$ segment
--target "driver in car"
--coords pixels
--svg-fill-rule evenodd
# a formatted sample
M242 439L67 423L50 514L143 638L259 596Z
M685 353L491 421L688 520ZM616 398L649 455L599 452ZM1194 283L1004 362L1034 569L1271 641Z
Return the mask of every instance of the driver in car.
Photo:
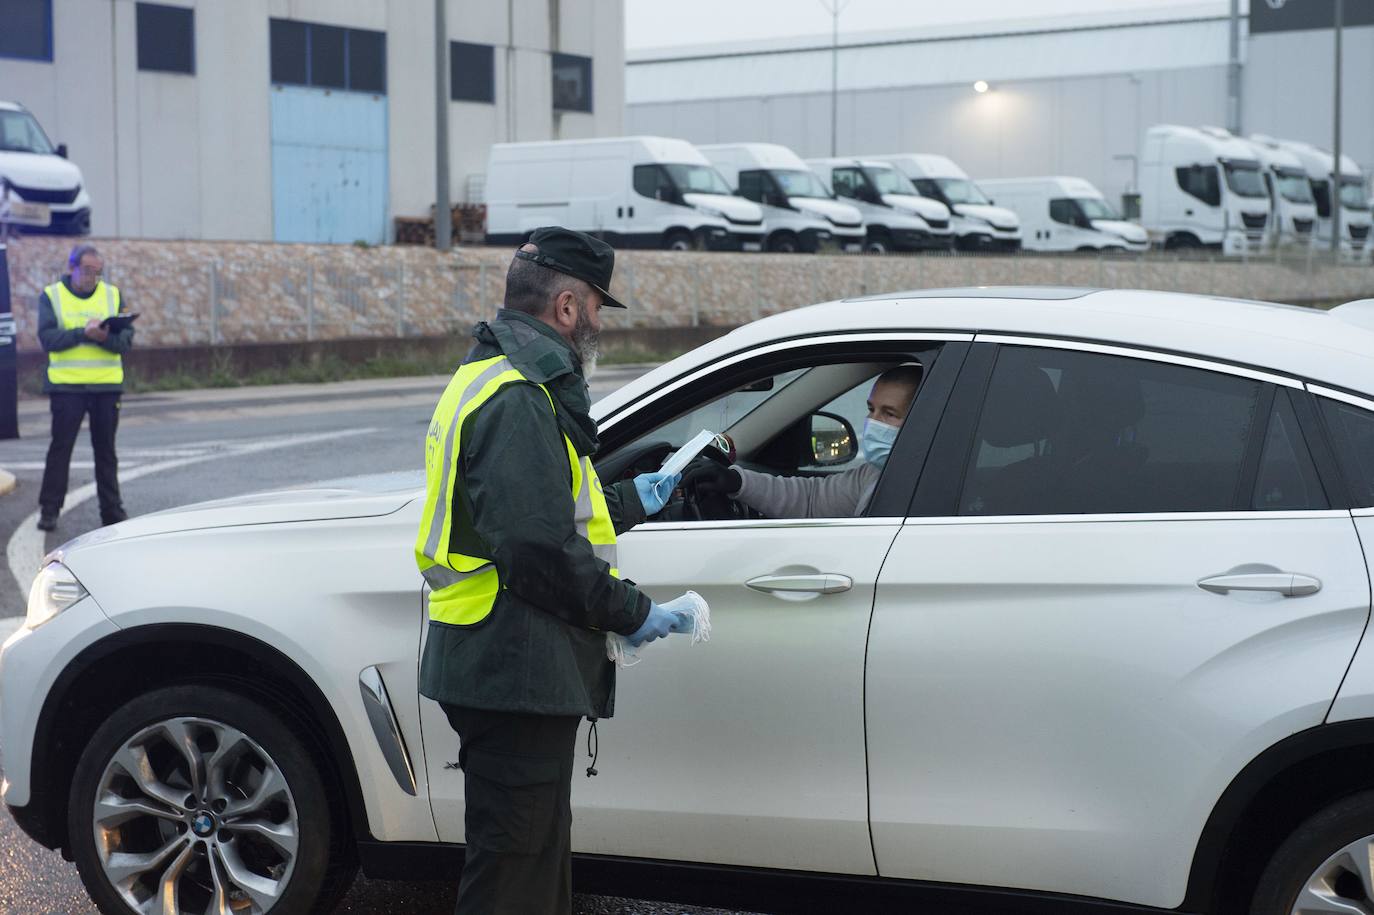
M921 378L922 368L917 365L901 365L881 373L876 379L867 401L868 415L862 436L862 463L841 473L813 477L776 475L750 470L736 465L726 466L707 459L698 459L684 474L682 485L703 493L722 493L770 518L848 517L861 515L866 509L889 453L913 400Z

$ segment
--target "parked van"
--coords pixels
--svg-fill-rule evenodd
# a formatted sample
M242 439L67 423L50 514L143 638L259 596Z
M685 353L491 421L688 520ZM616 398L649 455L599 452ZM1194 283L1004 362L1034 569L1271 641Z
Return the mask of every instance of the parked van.
M1252 145L1220 128L1158 125L1148 129L1140 159L1141 220L1152 240L1168 249L1214 248L1229 256L1260 252L1266 245L1271 205L1259 162Z
M685 140L648 136L499 144L491 147L486 177L487 244L521 244L536 227L554 224L598 235L618 247L730 250L761 250L764 235L763 214L757 204L734 195L730 187L704 156Z
M67 160L66 145L54 145L31 113L17 102L0 100L0 218L33 231L47 231L59 234L84 235L90 232L91 200L79 167Z
M864 249L874 253L893 251L950 250L953 242L948 208L937 202L923 198L900 172L887 163L855 158L806 159L807 166L813 170L836 196L853 205L861 214L866 227Z
M1149 248L1148 235L1140 226L1122 219L1098 189L1088 181L1077 177L1056 176L1048 177L984 180L979 183L984 192L1015 212L1020 221L1023 247L1028 250L1057 252L1078 251L1143 251Z
M866 232L862 216L857 208L837 199L826 186L791 149L777 144L743 143L697 146L739 195L759 204L765 216L765 249L772 251L815 251L824 244L847 250L861 250Z
M1271 217L1269 229L1271 244L1289 247L1310 247L1316 238L1317 206L1306 170L1301 159L1272 137L1257 134L1250 137L1250 142L1261 165L1271 204Z
M1340 182L1341 228L1339 234L1341 250L1355 257L1366 257L1370 252L1371 213L1364 186L1364 180L1358 166L1352 158L1342 154ZM1332 235L1332 209L1331 186L1335 171L1333 153L1303 142L1279 140L1280 145L1297 156L1305 168L1313 195L1318 216L1317 245L1330 248Z
M1017 215L1007 208L996 206L956 163L944 156L929 154L893 154L868 157L895 165L914 185L920 194L943 203L952 213L952 228L958 247L963 250L1018 251L1022 245L1022 231Z

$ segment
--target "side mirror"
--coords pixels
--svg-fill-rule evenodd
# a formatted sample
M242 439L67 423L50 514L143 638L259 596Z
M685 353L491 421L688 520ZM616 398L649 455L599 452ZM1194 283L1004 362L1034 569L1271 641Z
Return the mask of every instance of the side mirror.
M66 143L59 143L56 149L56 154L60 157L65 159L68 158L68 148Z
M859 441L850 423L842 417L824 412L816 412L810 416L810 428L811 464L818 466L834 466L846 463L854 459L858 452Z

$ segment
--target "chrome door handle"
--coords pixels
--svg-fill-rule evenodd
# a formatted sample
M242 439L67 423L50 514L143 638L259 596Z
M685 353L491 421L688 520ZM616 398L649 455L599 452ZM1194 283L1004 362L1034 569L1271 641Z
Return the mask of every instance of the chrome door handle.
M766 593L781 592L826 594L840 593L850 590L854 584L849 576L831 573L819 573L817 574L771 575L758 576L745 582L749 588Z
M1225 574L1203 579L1197 582L1198 587L1217 594L1226 594L1231 591L1276 592L1287 597L1311 595L1320 591L1322 584L1320 580L1308 575L1280 572L1265 572L1261 573Z

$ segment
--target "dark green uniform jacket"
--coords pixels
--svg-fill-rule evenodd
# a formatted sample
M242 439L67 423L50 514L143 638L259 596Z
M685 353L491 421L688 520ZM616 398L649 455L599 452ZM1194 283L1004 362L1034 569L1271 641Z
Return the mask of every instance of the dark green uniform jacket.
M84 328L65 329L59 326L54 308L45 290L39 297L39 316L37 334L41 347L47 352L63 351L81 344L92 344L121 355L127 354L131 348L135 330L132 325L117 333L111 332L103 343L95 343L85 337ZM97 393L122 391L122 384L52 384L44 374L44 389L46 393ZM91 295L81 295L71 288L70 273L62 276L61 281L70 293L82 299L88 299ZM128 300L120 289L120 312L129 312Z
M458 475L454 493L452 551L493 558L502 585L490 614L478 624L460 626L431 621L421 664L420 693L437 701L465 707L536 714L608 717L613 713L615 669L606 657L605 632L633 633L649 614L649 599L630 583L615 579L576 530L569 460L563 437L565 432L580 456L593 454L598 446L588 391L577 355L551 327L525 314L502 309L493 322L477 324L472 334L478 342L468 356L469 363L504 354L532 384L508 384L467 418L461 433ZM644 520L644 510L631 482L603 486L606 500L617 534ZM544 384L557 404L557 416L539 385Z

